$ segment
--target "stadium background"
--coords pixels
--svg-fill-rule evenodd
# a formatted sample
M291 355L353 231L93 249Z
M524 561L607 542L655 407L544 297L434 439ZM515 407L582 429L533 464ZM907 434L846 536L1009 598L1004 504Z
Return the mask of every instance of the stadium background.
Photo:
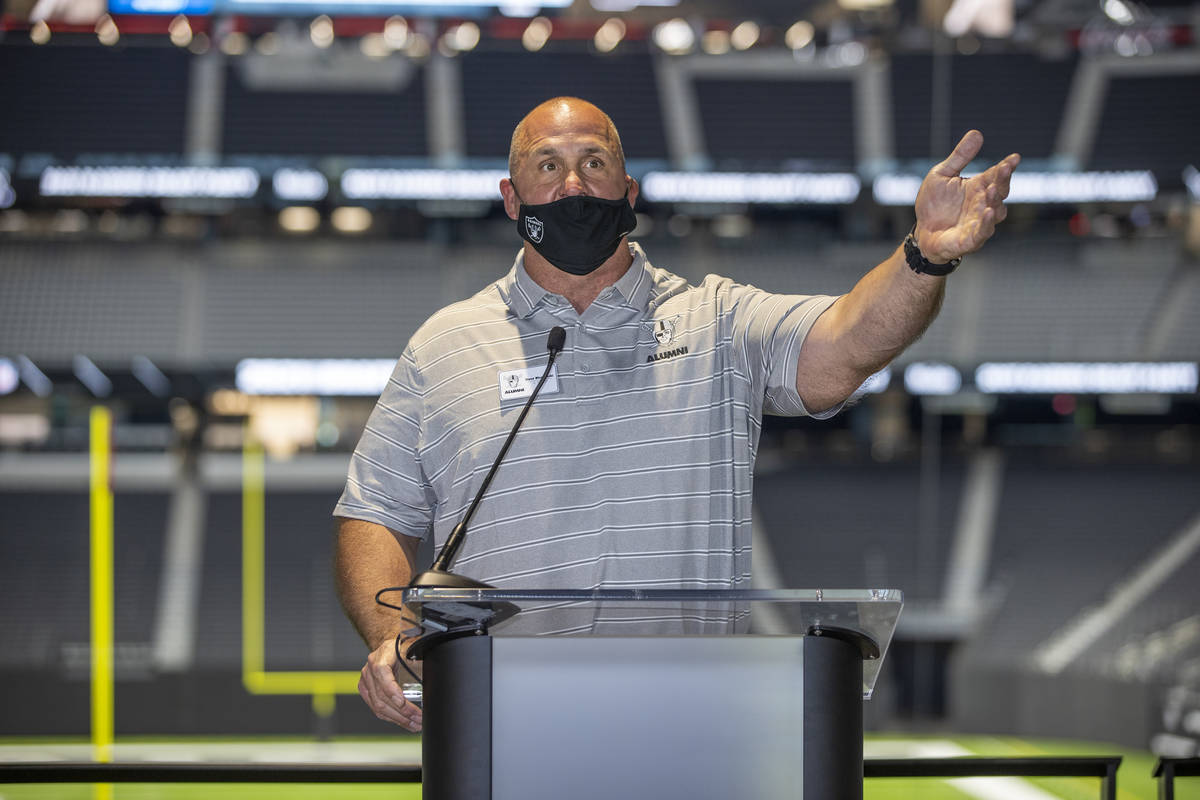
M1200 5L1062 0L947 5L939 2L684 2L673 7L578 1L557 9L193 3L185 11L118 2L109 9L8 0L0 36L0 748L69 748L89 735L89 418L95 406L111 409L115 530L116 741L201 742L195 737L279 737L298 759L315 743L352 742L349 752L403 760L416 751L348 694L364 653L331 590L329 515L381 374L426 315L505 272L519 243L494 194L513 124L534 104L557 93L585 96L611 113L644 191L636 234L656 264L695 280L712 271L779 292L842 293L891 250L910 227L913 183L971 126L986 134L982 163L1019 150L1027 176L997 237L950 279L945 309L926 335L834 421L766 419L756 478L756 579L767 587L900 587L908 603L866 722L874 737L963 737L977 753L1027 752L1043 736L1166 755L1197 755L1200 733L1200 436L1195 364L1200 357ZM261 525L244 510L262 491ZM262 445L265 479L253 480Z

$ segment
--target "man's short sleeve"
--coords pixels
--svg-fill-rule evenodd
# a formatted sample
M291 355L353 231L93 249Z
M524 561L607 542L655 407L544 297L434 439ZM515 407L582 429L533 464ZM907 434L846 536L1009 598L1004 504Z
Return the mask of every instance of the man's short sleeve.
M841 408L841 404L829 409L808 410L800 398L796 385L799 353L806 337L818 317L836 301L838 297L774 294L749 286L731 284L728 288L732 299L734 344L744 356L748 375L754 387L764 398L763 413L783 416L811 416L822 419L835 415Z
M419 369L410 349L405 349L367 422L350 464L346 487L334 511L334 516L370 521L407 535L423 538L431 527L435 498L421 467L419 453L423 412L422 384Z

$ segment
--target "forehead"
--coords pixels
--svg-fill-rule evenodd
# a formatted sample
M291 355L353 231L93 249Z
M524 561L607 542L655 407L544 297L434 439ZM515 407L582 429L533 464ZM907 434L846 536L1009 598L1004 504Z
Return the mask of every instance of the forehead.
M531 115L525 122L522 146L520 150L521 159L541 155L559 155L566 156L597 153L612 155L616 150L616 144L607 121L597 113L588 113L587 109L559 108Z

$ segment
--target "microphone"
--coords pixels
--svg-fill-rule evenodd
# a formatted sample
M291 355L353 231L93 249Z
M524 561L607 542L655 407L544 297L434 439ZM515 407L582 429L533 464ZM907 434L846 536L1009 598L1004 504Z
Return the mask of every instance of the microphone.
M550 356L551 362L564 347L566 334L565 329L560 326L555 326L550 331L547 342L547 348L550 352Z
M566 330L559 325L551 329L547 341L548 361L545 369L514 425L462 520L454 528L439 552L430 570L421 573L410 581L409 587L432 587L468 589L477 588L494 588L470 578L450 573L449 569L465 537L468 525L531 407L549 375L557 356L565 346Z

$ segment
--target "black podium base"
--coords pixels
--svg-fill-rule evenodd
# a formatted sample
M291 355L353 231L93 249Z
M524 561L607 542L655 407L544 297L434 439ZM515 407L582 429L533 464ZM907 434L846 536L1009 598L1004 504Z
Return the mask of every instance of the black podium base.
M853 800L862 799L862 656L855 644L830 637L504 637L475 636L444 642L426 654L423 750L423 797L427 800L530 800L571 798L688 796L689 800L735 796Z

